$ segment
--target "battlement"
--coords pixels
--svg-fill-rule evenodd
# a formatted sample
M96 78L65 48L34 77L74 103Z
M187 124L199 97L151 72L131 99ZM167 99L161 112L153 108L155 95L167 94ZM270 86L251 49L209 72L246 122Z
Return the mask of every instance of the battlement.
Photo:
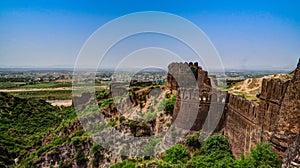
M208 112L213 109L213 113L219 112L219 105L226 104L226 108L224 108L224 124L220 124L232 145L233 154L238 157L243 153L247 153L260 142L269 142L273 151L274 151L282 157L286 149L291 149L290 145L294 142L294 136L299 136L300 128L300 59L298 65L294 72L294 76L291 80L275 79L264 79L263 78L259 105L236 95L223 93L219 90L213 89L207 71L205 71L196 63L173 63L169 65L169 69L167 85L171 90L177 90L178 92L173 115L173 121L177 118L181 119L180 123L184 129L186 122L186 118L191 112L191 107L196 110L198 105L198 114L192 130L201 130L205 121L206 117L211 117L215 120L214 115L209 116ZM179 115L180 110L183 114Z
M260 99L267 100L277 104L281 104L283 98L290 80L284 80L276 78L277 79L263 79L262 83L262 87L260 97Z
M228 108L230 108L230 110L233 110L249 120L249 122L253 122L253 124L258 124L259 120L258 121L259 116L258 109L258 105L254 103L251 101L247 100L244 98L237 96L238 95L229 94Z
M196 87L201 88L205 86L211 86L211 84L207 71L202 70L202 69L201 65L200 67L197 62L193 63L192 62L188 63L186 62L184 63L171 63L168 67L168 69L167 86L173 90L177 90L180 87L186 87L184 88L191 87Z

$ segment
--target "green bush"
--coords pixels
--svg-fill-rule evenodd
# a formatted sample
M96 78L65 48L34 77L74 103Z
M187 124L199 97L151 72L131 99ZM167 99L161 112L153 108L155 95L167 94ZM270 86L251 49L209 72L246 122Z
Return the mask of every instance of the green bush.
M147 144L147 146L146 144L142 152L142 153L145 157L146 155L148 159L150 155L151 156L155 154L155 151L156 145L160 143L161 142L161 138L151 138Z
M192 159L188 162L187 166L193 168L204 167L213 167L217 168L222 167L236 167L238 166L234 158L231 153L224 151L217 151L219 152L214 152L208 155L201 155L192 157Z
M271 168L279 167L277 168L281 167L281 161L277 155L270 150L270 144L263 143L256 145L256 148L251 150L248 158L243 157L245 156L240 157L242 158L240 161L240 165L244 166L248 165L248 167L273 167Z
M96 96L97 99L107 99L111 93L111 92L108 88L107 90L103 91Z
M151 121L155 119L156 119L156 112L148 112L144 115L144 119L147 121Z
M111 168L135 168L136 167L136 163L129 161L122 161L124 162L120 162L115 164L110 167Z
M163 157L163 160L170 163L175 164L182 162L182 163L186 163L189 159L189 152L188 150L184 148L185 147L179 144L178 144L176 145L175 145L169 149L165 151L166 156Z
M79 166L86 166L87 158L86 160L85 155L83 151L81 150L79 150L76 155L75 157L76 161L76 164Z
M59 168L72 168L72 164L68 162L64 162L62 160L59 164Z
M201 142L200 144L199 139L200 133L198 132L193 135L187 136L185 143L189 146L191 147L198 148L201 146Z
M137 131L137 124L139 124L135 121L130 121L129 125L130 129L131 132L135 135Z
M3 158L10 157L6 160L5 164L9 167L12 163L10 158L23 158L18 162L22 165L26 166L33 162L31 160L42 154L56 145L61 144L65 141L65 137L56 138L52 143L42 146L42 142L44 137L50 130L52 128L59 125L63 120L67 119L76 114L74 109L70 107L61 109L57 107L52 106L48 103L42 100L34 99L24 99L12 96L8 94L4 93L0 93L0 123L1 121L0 130L0 146L5 146ZM34 154L30 155L31 149L36 149Z
M119 119L120 124L121 123L126 120L124 116L120 116Z
M172 116L173 112L176 99L176 96L171 97L173 98L167 100L165 106L165 110L166 114L171 114Z
M210 153L222 151L231 153L231 150L230 145L225 135L219 134L208 137L201 145L200 152L200 154L207 155L212 154Z
M94 144L92 148L91 147L91 152L94 156L93 160L92 161L92 166L95 167L99 167L99 159L103 158L102 154L101 153L102 149L103 151L103 147L97 144Z

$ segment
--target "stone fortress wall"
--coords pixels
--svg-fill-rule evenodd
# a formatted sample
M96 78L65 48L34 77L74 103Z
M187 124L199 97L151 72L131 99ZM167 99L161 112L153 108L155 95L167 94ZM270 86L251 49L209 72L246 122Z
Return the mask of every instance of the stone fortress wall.
M288 166L300 164L300 151L299 149L300 133L300 59L298 65L291 80L273 79L263 79L259 105L244 98L231 94L219 94L220 90L212 89L211 81L206 71L199 67L197 63L173 63L169 65L169 71L167 81L167 85L170 89L178 92L173 115L173 120L186 117L189 112L189 108L199 103L198 114L194 124L191 130L201 130L204 125L205 118L208 116L209 109L212 113L219 113L218 109L211 109L219 106L211 106L211 104L219 104L226 103L225 108L223 108L223 115L220 123L217 129L223 129L231 144L233 153L238 159L241 153L247 153L260 142L270 142L272 150L276 152L283 160L283 165ZM196 78L198 90L178 86L187 86L183 84ZM192 77L185 73L186 67L190 68L194 75ZM186 113L179 116L180 107ZM182 126L186 120L182 119ZM198 98L192 97L190 95L198 96ZM196 90L200 93L195 94ZM194 102L198 100L200 102Z
M194 130L200 130L207 116L209 110L211 95L210 97L211 89L211 82L209 77L208 79L208 73L201 68L197 63L171 63L168 67L167 87L168 87L172 90L177 90L177 96L174 108L173 117L174 122L176 118L176 125L182 128L186 128L186 122L193 122L194 124L191 129ZM190 116L193 111L198 110L196 118L193 118L196 116ZM185 113L180 113L181 110Z

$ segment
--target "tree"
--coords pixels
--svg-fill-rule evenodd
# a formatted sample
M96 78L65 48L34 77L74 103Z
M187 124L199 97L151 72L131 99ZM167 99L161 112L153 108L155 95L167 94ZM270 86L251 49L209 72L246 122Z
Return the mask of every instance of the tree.
M203 154L208 155L214 152L224 151L225 152L231 153L231 150L230 145L225 135L219 134L208 137L202 144L200 150L200 154Z
M176 145L175 145L169 149L165 152L166 156L163 157L163 161L164 160L167 162L174 164L181 163L179 162L186 163L189 159L189 151L182 146L183 145L178 144Z
M110 168L135 168L136 167L136 163L129 161L124 161L117 163L111 166Z
M246 167L273 167L271 168L279 167L277 168L281 167L281 162L279 158L275 153L271 151L270 146L270 144L263 143L259 143L256 148L251 150L248 158L245 158L243 155L242 158L240 161L240 165L249 165Z

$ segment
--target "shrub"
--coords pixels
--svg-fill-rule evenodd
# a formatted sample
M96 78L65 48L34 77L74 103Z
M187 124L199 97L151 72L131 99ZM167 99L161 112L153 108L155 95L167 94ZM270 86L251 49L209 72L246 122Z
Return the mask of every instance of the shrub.
M86 159L83 151L81 150L79 150L76 155L75 157L76 161L76 164L79 166L85 166L86 165L87 159Z
M119 120L121 124L124 120L125 122L125 117L124 116L120 116L119 119Z
M249 165L251 167L271 167L273 168L277 167L281 167L281 162L278 156L270 150L270 144L263 143L256 145L256 148L251 150L248 158L245 158L243 155L241 158L240 165Z
M98 99L104 99L108 98L111 93L109 89L107 90L106 90L101 93L100 93L95 97Z
M122 161L124 162L120 162L115 164L110 167L111 168L135 168L136 167L136 163L129 161Z
M165 151L166 156L162 159L165 160L167 162L174 164L181 163L179 162L186 163L189 159L189 151L185 149L182 145L178 144L176 145L175 145L169 149Z
M142 152L144 154L142 155L149 156L154 155L155 153L155 149L157 144L161 142L161 138L151 138L147 144L147 146L146 144Z
M137 122L135 121L130 121L129 126L132 133L135 134L137 130Z
M193 135L187 136L185 143L189 146L193 147L198 148L201 146L201 142L200 144L199 139L200 133L198 132Z
M155 119L156 119L156 112L149 112L144 115L144 119L147 121L151 121Z
M99 108L103 108L113 103L114 101L114 99L110 98L105 100L101 103L99 101L98 105L101 107Z
M95 156L94 157L92 161L93 168L94 167L99 167L99 159L104 157L102 156L101 151L102 150L104 149L100 146L101 145L96 144L95 143L91 149L91 153Z
M200 150L200 154L204 154L208 155L214 152L217 152L222 151L231 153L231 150L230 145L225 135L219 134L208 137L202 144Z
M173 96L171 99L167 100L165 106L165 110L166 114L171 114L172 116L173 112L176 99L176 96Z
M188 163L188 167L194 168L203 167L213 167L217 168L222 167L237 167L237 164L234 159L231 153L224 151L220 151L218 152L214 152L208 155L201 155L193 157Z
M59 164L59 168L72 168L72 164L68 162L64 162L62 160Z

